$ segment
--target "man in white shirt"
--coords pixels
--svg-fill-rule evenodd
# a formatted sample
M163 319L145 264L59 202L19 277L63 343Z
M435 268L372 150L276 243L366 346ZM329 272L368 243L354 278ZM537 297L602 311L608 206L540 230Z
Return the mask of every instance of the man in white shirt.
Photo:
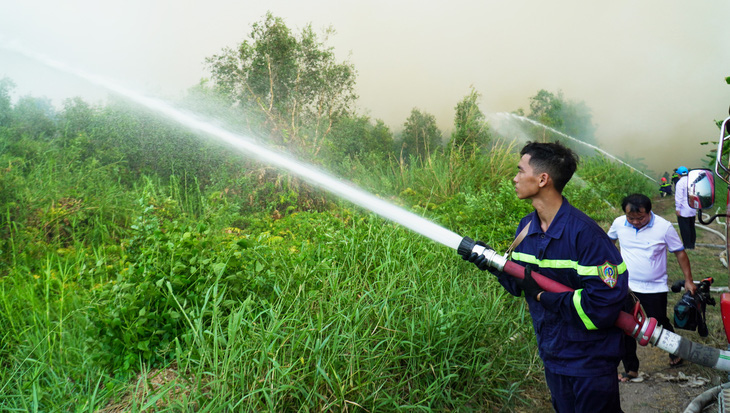
M614 242L619 241L621 253L629 274L629 288L640 301L647 317L654 317L663 328L673 332L673 327L666 314L668 286L667 261L667 251L674 253L684 276L686 290L694 294L697 289L693 281L689 259L681 240L670 222L651 212L651 200L643 194L633 194L623 198L622 205L625 215L616 218L608 231L608 235ZM636 340L624 340L626 353L622 361L626 372L619 374L620 381L628 381L638 377L639 360L636 354ZM670 355L670 365L675 366L682 362L681 358Z
M696 209L693 209L688 203L688 169L681 165L676 172L681 176L675 187L675 210L682 240L685 249L694 249L696 240L695 218L697 213Z

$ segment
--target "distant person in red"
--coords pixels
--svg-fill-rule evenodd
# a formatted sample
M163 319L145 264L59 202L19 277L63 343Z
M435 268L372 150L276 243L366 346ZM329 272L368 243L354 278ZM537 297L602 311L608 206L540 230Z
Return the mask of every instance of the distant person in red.
M662 177L661 180L659 191L660 191L660 195L662 198L668 195L672 195L672 184L664 177Z

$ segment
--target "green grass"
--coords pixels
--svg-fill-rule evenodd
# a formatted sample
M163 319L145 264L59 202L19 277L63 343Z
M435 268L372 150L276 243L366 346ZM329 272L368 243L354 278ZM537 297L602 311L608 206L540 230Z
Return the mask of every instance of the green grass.
M83 330L89 307L105 303L88 302L90 285L82 286L76 274L86 263L82 251L62 261L50 255L42 275L25 277L20 288L5 289L10 279L20 281L21 273L2 279L0 301L10 314L19 314L22 306L33 310L25 319L12 318L16 324L11 333L17 342L1 376L0 402L9 409L37 411L86 406L100 408L103 399L116 392L132 411L142 410L154 399L171 409L194 403L205 409L241 409L249 411L314 410L341 410L359 405L368 410L427 410L462 409L470 406L511 405L517 402L520 385L540 368L522 300L507 299L491 276L464 263L452 252L375 218L368 218L331 233L331 243L307 247L306 258L290 254L291 248L273 253L272 258L283 263L272 278L273 292L269 297L234 297L220 281L222 274L203 290L198 304L185 306L180 296L167 289L184 320L183 336L173 342L167 362L182 379L183 393L169 383L139 399L123 399L130 391L110 370L103 374L96 366ZM62 404L57 401L67 391L81 396ZM151 368L142 359L131 370Z
M0 152L0 164L19 165L1 176L0 265L0 410L5 411L479 411L508 411L534 408L535 389L545 389L532 327L523 299L508 296L489 273L479 271L448 248L302 184L297 179L256 165L244 170L226 169L203 186L195 175L139 175L118 159L108 163L39 144L22 164ZM461 234L486 241L502 252L513 238L516 223L532 206L516 199L511 182L517 158L511 147L495 146L490 152L463 156L436 154L422 162L351 160L337 166L341 176L386 199ZM569 200L603 223L614 215L616 193L646 189L644 181L599 158L578 171L584 182L565 189ZM613 187L607 175L621 177Z

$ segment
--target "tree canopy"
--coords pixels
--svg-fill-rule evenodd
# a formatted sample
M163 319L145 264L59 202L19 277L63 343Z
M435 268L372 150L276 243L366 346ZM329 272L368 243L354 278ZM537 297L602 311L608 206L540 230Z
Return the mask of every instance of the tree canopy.
M592 114L590 108L582 101L577 102L564 99L563 92L559 90L557 94L541 89L536 95L530 98L530 112L527 117L587 143L595 143L595 127L592 122Z
M382 120L377 120L373 125L368 117L364 116L341 117L333 126L332 131L327 141L327 156L332 162L336 162L348 157L357 157L365 154L372 153L385 158L393 149L394 141L392 133Z
M415 156L419 158L424 159L432 152L440 148L442 136L441 132L437 126L435 118L432 114L413 108L410 115L404 124L404 128L401 138L401 148L402 154L406 157Z
M340 117L352 114L352 105L357 97L354 90L356 75L353 65L348 62L337 62L332 47L326 47L324 42L329 34L334 32L330 29L325 31L324 40L320 39L309 24L298 33L293 33L286 25L282 19L267 13L263 21L255 23L248 38L235 49L226 48L221 53L206 59L211 71L214 88L229 100L229 104L239 107L255 120L251 123L256 132L269 136L274 143L313 156L321 150L324 138L329 134L335 121Z
M472 150L487 145L490 140L488 125L482 112L479 108L477 102L480 96L476 90L472 89L470 93L461 100L455 107L454 129L451 135L451 139L449 145L450 150L462 151L468 148Z

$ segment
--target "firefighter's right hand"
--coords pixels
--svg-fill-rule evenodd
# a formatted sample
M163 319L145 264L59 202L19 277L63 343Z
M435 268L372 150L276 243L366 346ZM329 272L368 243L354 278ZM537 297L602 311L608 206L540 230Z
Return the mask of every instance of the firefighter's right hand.
M529 264L525 265L524 279L516 281L518 285L524 292L526 297L530 297L536 299L539 294L544 291L537 283L532 276L532 272L536 269Z
M465 255L462 257L463 259L473 263L481 270L485 270L489 269L488 261L484 254L477 254L476 252L472 252L468 255ZM490 248L488 245L481 241L476 241L475 244L481 246L485 248Z

